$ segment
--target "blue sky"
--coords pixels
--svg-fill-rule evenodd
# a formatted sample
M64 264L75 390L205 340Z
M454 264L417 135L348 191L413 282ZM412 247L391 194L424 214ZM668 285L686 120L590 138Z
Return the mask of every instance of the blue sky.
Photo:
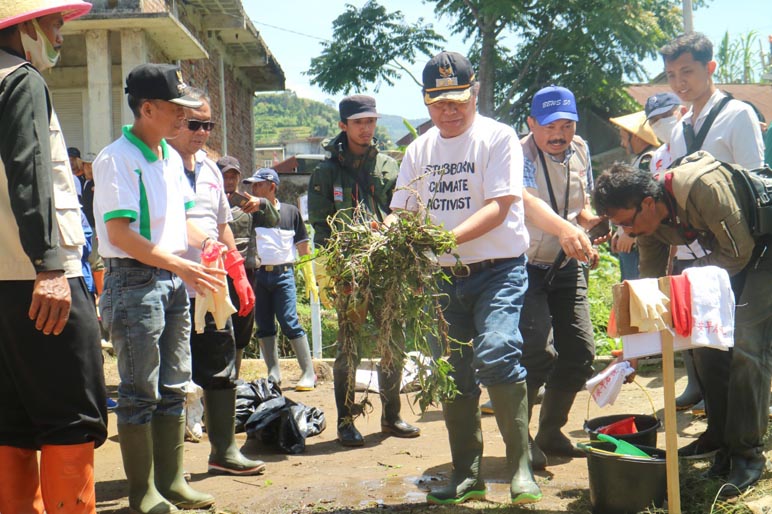
M301 73L308 69L311 59L321 53L321 41L330 38L332 33L332 22L345 8L345 3L361 7L366 0L281 0L273 2L262 0L242 0L247 13L280 63L286 75L286 87L295 91L299 96L321 100L331 99L337 103L341 97L328 94L309 84L309 78ZM769 0L712 0L707 8L703 8L694 12L695 29L708 35L716 45L727 29L732 37L755 29L768 51L767 35L772 34L772 7ZM377 92L373 90L362 91L376 96L379 112L400 115L410 119L426 117L426 109L423 104L419 88L410 78L404 78L392 87L385 85ZM420 17L434 24L435 29L447 38L447 49L464 53L470 46L459 37L450 35L446 18L435 18L431 4L426 4L418 0L379 0L390 10L401 10L409 22L415 22ZM660 72L659 61L654 61L646 64L648 70L653 74ZM411 67L411 71L420 78L423 62Z

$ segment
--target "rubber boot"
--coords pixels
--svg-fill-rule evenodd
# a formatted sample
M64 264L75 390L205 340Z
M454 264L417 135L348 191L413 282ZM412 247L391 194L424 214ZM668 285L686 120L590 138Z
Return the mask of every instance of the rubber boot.
M150 424L118 424L118 430L123 463L129 489L129 507L135 512L142 514L160 514L179 511L178 509L162 496L155 486L152 431Z
M265 469L265 462L249 459L242 454L235 441L235 402L236 394L235 389L220 389L218 390L204 390L205 412L205 422L211 449L208 462L208 473L213 474L221 474L245 476L261 474Z
M585 453L575 447L567 437L561 432L561 428L567 423L569 413L577 393L573 391L546 389L541 406L539 421L539 429L534 441L546 456L573 457L586 457Z
M388 371L378 365L377 369L378 375L378 381L382 405L381 428L382 432L398 437L405 438L411 438L418 437L421 432L420 428L409 424L400 418L401 403L400 394L402 372L401 368Z
M72 445L43 445L41 449L40 476L40 482L44 506L47 514L96 514L96 507L94 473L94 442Z
M0 485L0 513L33 514L42 514L44 509L40 487L37 454L35 450L6 446L0 446Z
M763 453L759 450L758 452L751 452L746 455L731 455L731 470L728 475L726 484L724 484L719 492L719 497L724 498L732 498L740 495L759 481L766 467L766 459Z
M690 408L699 402L702 398L702 394L700 390L692 355L691 351L686 351L681 354L686 372L687 376L687 385L683 392L676 399L676 410L685 410Z
M311 391L315 388L316 382L316 376L307 338L307 336L303 335L290 341L297 358L302 374L300 379L295 386L295 391L301 392L304 391Z
M345 370L334 368L333 372L334 380L334 392L338 416L337 423L337 438L339 443L344 446L354 447L363 446L364 440L361 434L354 425L352 409L355 399L355 393L353 385L349 383L349 373Z
M547 463L547 457L535 442L532 437L529 428L528 440L532 469L536 471L542 471L546 469ZM528 417L529 423L532 418L532 412L534 405L541 402L543 398L544 390L543 386L538 388L534 383L533 387L527 384Z
M494 407L496 421L505 443L507 460L510 467L514 471L510 486L511 502L517 505L537 502L542 499L542 493L533 476L528 450L528 411L527 390L525 381L515 383L501 384L488 386L488 392Z
M268 336L270 337L259 338L259 344L262 357L267 367L268 373L268 377L273 379L276 384L281 385L281 374L278 355L278 344L275 336Z
M176 506L183 509L203 509L214 505L214 497L208 494L197 491L190 487L185 480L183 474L184 437L185 420L184 416L174 416L154 415L151 422L153 437L153 449L155 469L155 483L158 490L161 494Z
M457 397L453 402L443 403L443 415L449 439L453 468L450 482L447 486L432 490L427 496L427 502L434 504L459 504L471 499L485 499L486 489L484 482L480 477L480 469L483 452L483 445L481 425L481 414L478 406L479 398Z

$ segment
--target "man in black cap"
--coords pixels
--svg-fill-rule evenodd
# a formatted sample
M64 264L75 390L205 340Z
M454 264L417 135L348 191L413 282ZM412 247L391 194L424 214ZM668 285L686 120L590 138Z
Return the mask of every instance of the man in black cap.
M550 207L523 187L523 151L514 129L476 113L478 84L469 59L455 52L441 52L429 61L423 71L424 99L434 126L410 145L402 162L391 208L425 212L433 222L454 233L463 270L459 272L454 255L440 255L439 262L450 278L438 285L450 340L469 344L450 343L450 361L459 395L442 403L453 462L453 472L449 485L434 489L426 496L429 503L454 504L485 496L486 488L480 472L483 449L479 402L480 384L487 386L498 426L506 446L507 462L514 471L510 484L511 501L516 505L540 501L542 494L533 477L528 449L528 416L526 372L520 361L524 342L517 327L527 286L525 263L530 240L524 223L525 213L537 228L558 236L566 255L585 262L594 251L584 232L554 213ZM441 359L444 348L434 348L434 358Z
M275 226L279 219L279 215L274 206L264 198L254 197L245 192L238 192L238 186L241 181L240 162L235 157L227 155L222 157L217 161L217 165L223 177L223 186L230 203L232 219L228 222L234 238L236 247L243 258L247 279L250 284L254 284L254 273L260 262L256 247L256 238L255 229L259 226L270 227ZM254 308L244 316L234 314L231 318L234 334L236 349L235 372L238 379L242 357L244 350L251 342L255 319ZM231 300L236 308L240 310L240 301L238 295L232 285L229 276L228 280Z
M203 103L189 96L178 66L164 64L144 64L133 69L127 79L128 102L135 118L133 125L124 127L122 136L102 150L93 164L95 184L94 213L101 254L106 264L105 289L100 304L103 324L109 332L117 354L120 379L118 405L116 410L124 467L129 484L129 506L140 513L173 511L175 506L185 508L207 508L215 502L213 496L193 490L183 478L185 384L191 379L189 298L184 283L201 292L225 287L224 275L183 257L189 245L200 247L207 253L216 243L187 219L187 211L194 205L195 194L185 176L181 156L165 141L178 135L185 119L184 107L199 108Z
M338 136L322 145L331 154L314 171L309 182L308 197L309 220L314 228L314 243L320 247L325 247L331 234L328 218L341 210L353 225L374 218L381 220L390 212L389 205L398 172L398 163L389 156L379 153L374 136L378 116L374 97L353 94L343 99L339 105L341 131ZM352 356L339 351L334 364L334 380L337 411L338 441L345 446L360 446L364 444L362 436L354 425L354 373L360 359L359 352ZM400 416L400 398L399 393L403 365L401 357L390 363L382 362L378 370L383 410L381 420L382 431L398 437L417 437L421 430L403 421ZM329 286L323 263L317 258L317 272L322 299L326 298L324 289ZM370 313L377 313L378 305L370 305ZM404 338L404 334L395 332L394 337Z

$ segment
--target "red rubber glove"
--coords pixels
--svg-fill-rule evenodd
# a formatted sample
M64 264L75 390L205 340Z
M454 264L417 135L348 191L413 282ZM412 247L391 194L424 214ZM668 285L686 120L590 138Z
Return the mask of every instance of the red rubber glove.
M247 278L244 266L244 259L241 255L238 250L234 248L226 253L224 257L224 265L229 277L233 280L234 287L238 296L240 304L238 315L243 317L249 314L254 307L255 303L255 296L251 286Z

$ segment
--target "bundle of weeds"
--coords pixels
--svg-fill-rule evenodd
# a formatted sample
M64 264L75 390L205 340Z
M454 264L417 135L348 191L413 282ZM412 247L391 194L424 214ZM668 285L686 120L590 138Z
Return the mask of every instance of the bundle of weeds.
M428 222L424 215L402 210L395 213L393 222L387 228L365 213L340 211L330 221L332 234L322 254L333 289L330 293L338 313L339 330L338 347L348 361L349 381L353 384L359 348L358 342L373 340L383 368L389 372L405 358L405 331L415 337L415 348L424 355L431 355L430 339L447 345L447 330L439 307L438 280L446 279L435 255L453 252L456 238L449 232ZM455 385L449 376L450 364L443 362L427 364L417 361L421 388L416 400L422 410L455 394ZM354 416L360 414L369 404L367 397L351 409ZM366 323L369 314L373 325ZM351 219L357 219L360 223L352 224Z

